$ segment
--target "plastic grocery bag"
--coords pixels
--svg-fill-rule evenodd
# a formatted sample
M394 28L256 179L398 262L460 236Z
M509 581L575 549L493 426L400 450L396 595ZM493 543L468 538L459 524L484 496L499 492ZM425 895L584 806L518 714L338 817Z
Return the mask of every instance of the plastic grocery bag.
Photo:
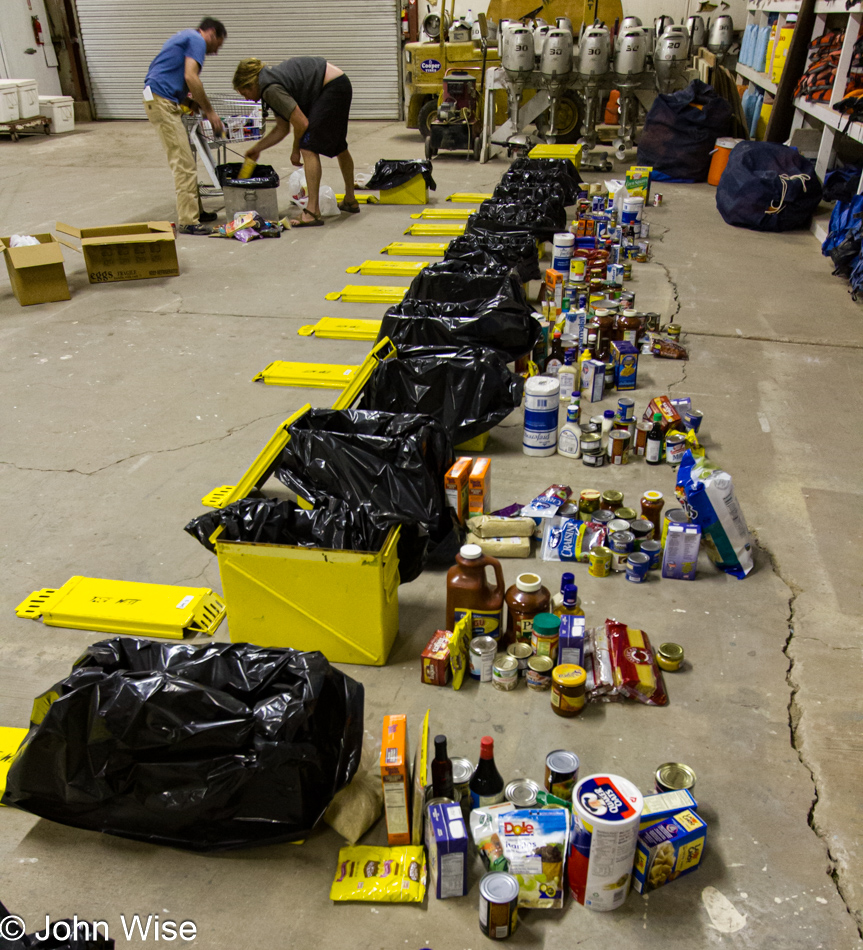
M437 545L451 533L452 527L444 490L444 477L454 458L451 439L441 424L426 416L352 410L311 409L290 427L290 440L276 463L275 475L286 487L317 505L335 497L362 511L376 527L388 529L397 524L402 525L398 547L400 579L403 584L415 579L423 569L429 544Z
M432 176L432 162L427 160L389 160L381 159L376 162L372 175L364 187L371 190L387 190L406 183L421 173L429 190L436 190L436 184Z
M330 187L322 184L319 189L319 207L321 215L325 217L330 216L339 216L341 213L339 209L334 190Z
M397 357L379 362L363 390L358 408L375 411L417 413L430 416L442 424L457 446L490 430L521 405L525 379L507 369L506 357L486 347L426 347L399 347Z
M244 498L221 509L213 509L197 517L186 525L185 530L211 551L215 552L215 547L209 538L220 525L223 529L220 540L290 545L314 548L361 551L379 551L386 540L387 529L375 526L364 511L355 509L339 499L330 499L311 510L303 509L293 502L274 499Z
M519 284L521 300L500 295L484 300L458 303L412 300L404 300L388 309L382 321L378 339L389 338L399 350L405 345L454 347L467 346L484 346L501 352L509 363L530 353L539 338L541 326L527 301Z
M321 653L223 643L161 643L135 637L119 637L92 644L76 662L70 674L35 700L28 734L9 771L3 803L64 824L188 850L206 852L290 841L306 837L319 821L336 792L350 781L358 766L362 752L364 687L332 666Z
M289 199L296 206L302 208L306 207L308 203L307 185L304 169L300 168L292 172L289 177L287 183Z
M685 492L686 507L692 522L700 526L709 556L720 569L741 579L748 575L754 567L751 537L743 514L735 495L731 476L708 461L706 457L695 458L690 450L686 450L678 470L677 487Z
M521 282L541 279L539 264L539 251L536 239L528 230L495 232L482 228L469 219L464 235L458 236L451 241L445 252L444 260L463 259L472 264L471 253L480 250L487 252L498 262L508 264L515 269Z
M737 144L732 150L716 191L716 206L724 221L731 225L759 231L780 232L809 227L812 215L821 201L822 187L812 163L793 148L776 143L744 141Z
M494 263L482 269L477 269L467 262L459 260L444 260L426 266L413 279L403 300L427 300L445 302L458 302L481 299L504 293L514 297L518 293L513 286L522 283L512 275L509 265Z

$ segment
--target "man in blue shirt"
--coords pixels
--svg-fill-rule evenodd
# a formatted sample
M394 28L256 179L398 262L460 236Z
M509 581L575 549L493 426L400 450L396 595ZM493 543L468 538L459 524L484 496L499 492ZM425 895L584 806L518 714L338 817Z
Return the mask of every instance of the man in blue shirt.
M200 222L215 220L216 214L203 212L199 197L196 165L182 117L181 106L192 100L210 122L216 136L223 133L222 123L209 101L199 77L206 55L217 55L226 37L226 30L221 21L208 17L203 19L196 30L183 30L170 38L150 65L145 82L143 98L148 120L155 126L164 147L174 176L177 199L178 230L182 234L208 235L213 230Z

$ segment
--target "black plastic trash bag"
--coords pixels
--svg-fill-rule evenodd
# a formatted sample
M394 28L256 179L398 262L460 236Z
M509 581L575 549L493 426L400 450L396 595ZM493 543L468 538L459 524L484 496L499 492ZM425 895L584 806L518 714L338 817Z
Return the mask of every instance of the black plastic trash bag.
M457 445L487 432L520 406L524 388L524 379L507 368L505 357L495 350L479 347L427 347L399 347L397 357L379 362L363 390L359 408L372 411L413 412L431 416L441 423Z
M821 201L822 187L812 163L793 148L777 143L746 141L737 144L732 150L716 191L716 205L725 223L758 231L779 232L809 227L812 215Z
M220 536L220 540L292 545L305 547L372 552L380 550L386 540L387 530L374 525L362 509L354 509L345 502L337 499L331 499L311 510L303 509L293 502L275 499L244 498L221 509L214 509L193 519L184 529L210 551L215 552L215 546L209 539L220 525L224 529Z
M506 181L502 179L493 191L492 200L519 203L529 206L535 204L545 204L549 202L559 203L565 207L569 202L565 201L566 193L557 183L530 183L526 184Z
M257 189L270 189L277 188L280 183L279 175L272 166L260 164L255 167L252 176L242 179L237 178L244 163L228 163L217 166L216 171L221 187Z
M691 182L706 181L716 138L730 134L732 115L731 105L708 85L696 78L682 91L657 96L645 119L643 130L638 143L637 165L653 166L652 179Z
M400 579L403 584L415 579L422 572L429 544L438 544L453 530L444 490L444 477L454 458L451 439L441 424L427 416L353 410L310 409L290 427L291 438L276 464L275 475L286 487L317 505L336 497L363 511L375 526L388 529L397 524L402 526L398 547Z
M548 241L553 239L554 234L564 230L567 220L565 207L561 201L550 199L542 203L523 205L518 202L510 202L503 199L485 199L477 212L469 216L466 232L472 230L471 225L495 232L515 230L528 230L537 240Z
M567 206L575 204L579 196L580 190L579 186L580 178L576 180L555 167L535 170L526 169L516 170L512 166L501 178L497 188L509 189L514 188L545 187L554 187L556 193ZM566 164L573 165L567 159Z
M432 175L432 163L427 160L389 160L381 159L376 162L371 179L365 184L364 188L372 190L387 190L406 183L421 173L429 190L436 190L436 185Z
M357 770L362 752L364 687L330 665L323 654L240 644L163 643L135 637L119 637L92 644L75 663L71 673L36 700L30 730L10 769L2 802L62 824L203 853L283 842L305 838L319 821L336 792L348 783Z
M497 232L480 227L475 221L476 215L471 215L467 223L464 234L453 239L445 251L444 259L467 259L470 263L470 257L465 256L469 250L481 248L503 263L509 264L515 268L521 281L538 280L542 278L539 266L539 250L535 236L529 230L516 230Z
M531 353L541 333L541 326L523 295L521 300L500 295L481 301L470 301L459 303L405 300L389 308L382 321L378 342L387 336L401 353L402 346L430 346L445 347L480 346L493 349L503 354L507 362L514 361Z
M102 921L95 927L93 921L76 915L74 919L51 920L50 930L46 938L44 929L36 929L30 934L23 934L23 918L14 914L0 901L0 950L72 950L114 950L115 942L113 938L106 938L107 926L102 926Z
M444 260L426 266L414 277L403 300L426 300L442 302L458 302L487 298L500 293L515 296L513 285L520 287L520 283L515 275L511 274L511 268L505 264L494 264L485 269L477 269L467 262L459 260Z
M514 160L503 177L526 173L543 178L552 177L571 180L575 185L581 185L583 181L577 168L570 159L538 158L521 157Z

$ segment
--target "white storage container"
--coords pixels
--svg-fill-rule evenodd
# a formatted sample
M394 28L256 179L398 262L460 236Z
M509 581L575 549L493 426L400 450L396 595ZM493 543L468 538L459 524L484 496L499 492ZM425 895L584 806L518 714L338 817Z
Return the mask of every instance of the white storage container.
M39 96L39 113L46 116L50 119L51 133L57 133L68 132L74 130L74 98L69 96Z
M19 119L17 84L13 81L9 80L0 80L0 122L9 122Z
M18 101L19 119L26 119L39 115L39 105L38 84L35 79L19 79L15 81L17 87Z

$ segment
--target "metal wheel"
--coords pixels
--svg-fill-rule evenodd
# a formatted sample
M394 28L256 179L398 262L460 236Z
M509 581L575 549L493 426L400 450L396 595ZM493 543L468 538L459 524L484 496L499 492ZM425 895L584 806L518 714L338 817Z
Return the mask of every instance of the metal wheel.
M438 108L436 99L432 99L423 104L418 115L418 129L423 138L428 138L430 134L429 124L437 113Z
M583 104L580 98L574 93L567 91L561 97L557 108L555 140L557 144L574 144L578 141L583 118ZM537 127L544 136L548 129L548 115L544 114L537 123Z

